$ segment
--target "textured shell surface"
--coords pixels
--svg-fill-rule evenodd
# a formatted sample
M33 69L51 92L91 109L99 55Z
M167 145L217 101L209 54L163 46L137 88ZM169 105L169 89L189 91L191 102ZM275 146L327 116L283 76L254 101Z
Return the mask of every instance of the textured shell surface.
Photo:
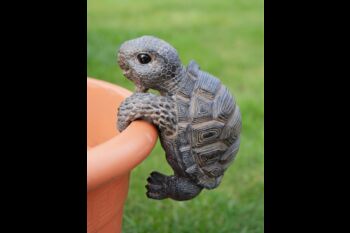
M177 108L177 133L173 140L161 140L163 146L170 154L167 155L168 162L177 171L196 180L198 184L208 189L213 189L219 185L225 171L233 161L238 151L240 143L241 115L234 98L226 87L216 78L210 74L200 70L198 65L192 60L188 67L181 86L175 95Z

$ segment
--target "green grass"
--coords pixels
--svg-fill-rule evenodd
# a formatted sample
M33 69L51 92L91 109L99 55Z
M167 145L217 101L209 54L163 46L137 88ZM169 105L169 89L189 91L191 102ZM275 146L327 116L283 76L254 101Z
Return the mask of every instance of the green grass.
M130 90L134 89L133 84L124 78L116 62L116 50L123 41L146 34L151 34L166 40L177 49L184 64L193 59L199 63L202 69L215 75L228 87L235 96L242 112L243 124L241 148L234 164L228 169L220 186L212 191L204 191L196 198L187 202L177 202L169 200L155 201L148 199L145 194L146 179L153 170L171 174L171 170L165 159L163 151L159 143L148 158L132 172L129 194L124 211L123 233L132 233L202 232L211 233L217 232L230 233L263 233L264 219L264 115L263 42L263 0L217 0L213 1L205 0L190 1L186 0L175 1L155 0L88 0L88 76L115 83Z

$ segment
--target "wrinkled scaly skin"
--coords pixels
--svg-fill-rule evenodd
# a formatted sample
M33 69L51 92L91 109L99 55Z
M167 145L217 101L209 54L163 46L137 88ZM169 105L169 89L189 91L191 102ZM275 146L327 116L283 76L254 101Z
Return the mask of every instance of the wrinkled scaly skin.
M223 177L224 172L233 161L238 151L240 143L241 115L234 98L218 79L211 75L200 70L198 65L193 60L187 67L183 66L175 49L165 41L152 36L144 36L124 42L118 50L118 63L126 77L135 83L136 89L135 93L124 101L118 109L118 130L123 131L133 120L142 119L155 125L159 131L161 144L166 153L166 159L174 171L174 175L167 176L158 172L152 172L148 180L146 195L150 198L159 200L169 198L180 201L192 199L200 193L203 188L214 189L219 185ZM152 59L148 64L142 64L137 57L140 53L149 55ZM160 95L155 95L147 92L150 88L159 91Z

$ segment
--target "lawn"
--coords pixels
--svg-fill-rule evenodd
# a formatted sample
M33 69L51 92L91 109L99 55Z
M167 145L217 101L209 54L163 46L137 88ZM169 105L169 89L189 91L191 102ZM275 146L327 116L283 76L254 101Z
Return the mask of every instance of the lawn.
M145 188L146 180L150 173L155 170L168 174L172 173L159 142L149 157L132 172L129 194L124 210L123 233L163 233L174 232L183 233L187 232L224 233L262 233L264 226L264 59L263 41L264 31L264 0L217 0L213 1L205 0L190 1L186 0L173 1L157 0L88 0L88 76L112 82L130 90L134 89L133 83L124 78L116 62L116 50L123 41L143 35L154 35L166 40L178 50L182 62L187 65L192 58L199 63L202 69L219 77L235 96L241 109L243 122L241 147L235 162L226 172L221 185L212 191L205 190L196 198L187 202L178 202L170 200L156 201L149 199L145 196Z

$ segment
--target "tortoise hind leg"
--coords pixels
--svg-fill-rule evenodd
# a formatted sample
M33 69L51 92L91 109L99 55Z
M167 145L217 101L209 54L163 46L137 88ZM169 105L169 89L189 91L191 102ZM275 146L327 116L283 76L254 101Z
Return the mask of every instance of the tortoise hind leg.
M147 190L148 190L146 194L149 198L160 200L162 199L169 198L179 201L189 200L195 197L201 192L202 188L197 185L187 178L178 176L167 176L162 174L158 172L152 172L149 178L147 179L148 183L146 186Z

